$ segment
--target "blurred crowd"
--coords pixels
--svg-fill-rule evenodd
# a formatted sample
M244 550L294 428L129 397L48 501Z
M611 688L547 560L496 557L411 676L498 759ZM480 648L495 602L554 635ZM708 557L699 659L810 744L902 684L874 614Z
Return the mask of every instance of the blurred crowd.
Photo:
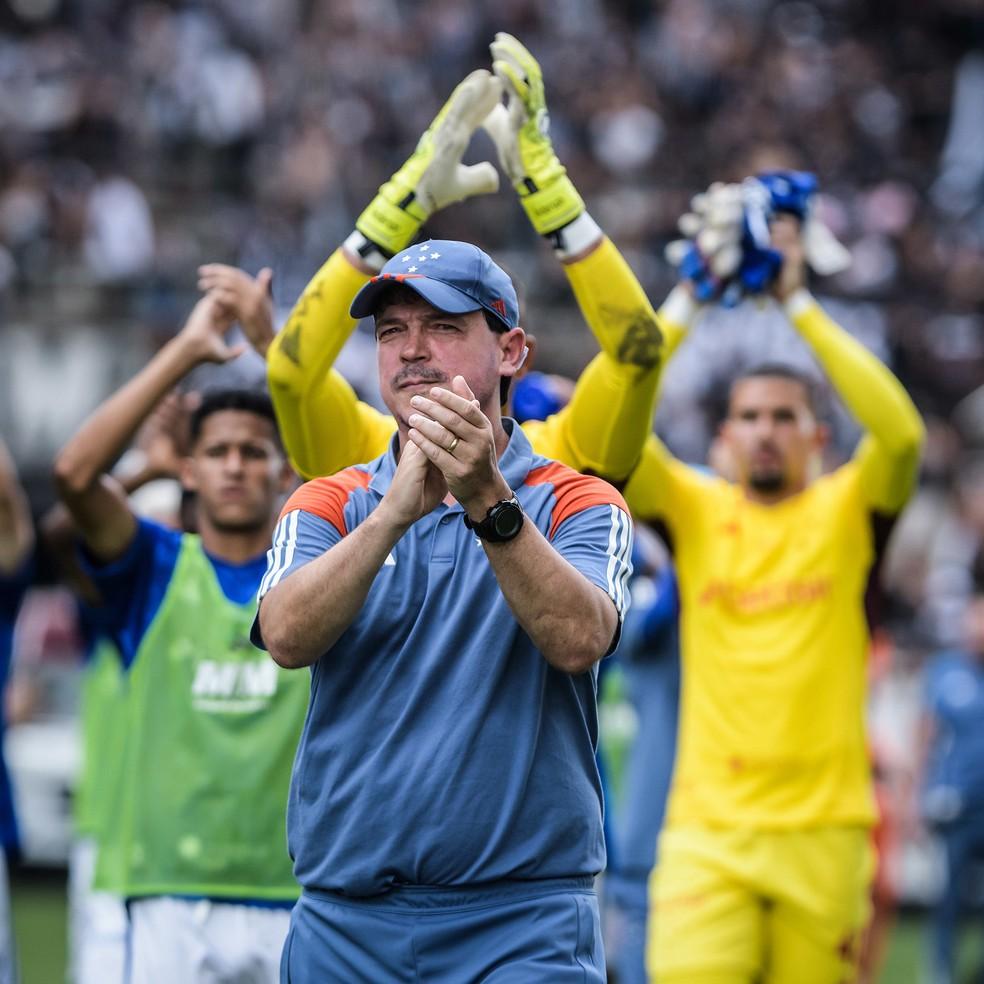
M854 251L855 263L829 287L839 295L887 304L888 345L925 409L947 414L984 368L978 311L984 292L979 270L983 224L984 154L979 123L984 106L984 3L952 0L936 4L833 0L668 0L662 3L512 0L496 5L395 0L220 0L207 4L118 0L15 0L0 22L0 287L7 298L26 299L67 283L140 287L142 305L129 313L169 324L202 256L276 269L278 299L288 306L326 253L344 236L377 186L398 166L441 102L464 73L488 62L487 45L496 29L514 32L536 53L547 79L553 141L595 214L656 297L664 295L672 277L661 251L690 195L715 179L736 179L775 162L817 171L827 220ZM441 234L480 233L487 247L513 256L537 311L565 298L557 269L533 240L520 211L492 198L441 217Z
M209 3L114 0L12 0L0 10L0 346L22 331L92 325L107 360L115 338L150 349L178 326L190 304L197 265L212 260L274 270L274 298L284 312L409 149L458 80L488 61L487 45L497 29L513 32L534 52L545 73L554 145L598 222L622 250L657 305L674 282L662 252L692 194L716 179L734 180L774 165L814 170L820 178L822 216L855 257L849 270L816 286L834 315L892 366L912 393L930 428L921 489L901 524L886 564L887 703L875 693L875 735L905 789L915 755L904 689L928 654L959 643L960 615L973 589L974 561L984 537L984 1L790 0L559 0L502 0L494 6L461 0L215 0ZM692 461L705 460L727 376L743 362L809 358L783 321L753 302L706 316L670 369L657 425L673 450ZM575 374L593 352L561 272L514 202L494 195L442 213L429 228L442 237L475 240L505 261L527 288L528 323L541 340L539 369ZM30 408L7 389L0 401L0 423L21 434ZM834 457L848 454L858 431L834 406ZM46 493L21 439L29 486ZM492 145L479 137L470 157L492 156ZM90 406L106 394L108 381L92 383Z

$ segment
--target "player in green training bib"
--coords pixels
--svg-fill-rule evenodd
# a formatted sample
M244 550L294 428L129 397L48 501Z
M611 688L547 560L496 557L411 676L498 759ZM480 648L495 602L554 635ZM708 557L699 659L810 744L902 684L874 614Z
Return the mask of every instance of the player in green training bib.
M136 517L107 470L160 399L190 370L203 362L225 362L239 353L223 341L228 322L210 297L198 303L183 330L132 380L96 410L58 456L55 473L60 492L82 534L85 565L106 604L101 619L118 645L127 691L120 769L116 842L100 854L95 883L127 897L130 916L130 982L275 982L291 907L298 893L285 843L285 808L291 765L307 705L308 677L283 671L249 643L248 635L279 501L292 481L268 398L245 390L208 394L191 419L191 446L182 468L182 483L196 495L198 535L184 534Z

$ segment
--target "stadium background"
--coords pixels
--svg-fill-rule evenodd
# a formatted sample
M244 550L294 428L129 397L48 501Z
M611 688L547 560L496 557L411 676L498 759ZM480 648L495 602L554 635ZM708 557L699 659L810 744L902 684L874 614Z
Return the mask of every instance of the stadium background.
M919 666L929 653L953 641L954 617L969 589L971 561L984 533L984 5L980 0L852 0L503 1L494 5L448 0L215 0L203 4L112 0L8 0L0 14L0 432L13 451L37 514L53 500L48 474L53 454L82 416L138 367L178 326L192 303L198 263L214 260L275 269L274 299L284 315L308 278L346 234L377 186L399 165L457 80L488 61L487 44L497 29L511 31L528 45L543 66L555 146L591 209L658 305L674 281L661 253L691 195L714 179L736 179L774 163L816 171L824 192L823 216L855 255L849 271L816 287L833 314L892 366L913 394L930 427L922 485L895 539L886 573L888 605L872 705L873 730L890 786L904 800L911 780ZM557 264L507 191L443 211L426 226L432 235L475 240L502 259L526 288L528 325L541 340L538 368L574 375L595 351ZM668 443L683 458L704 459L724 381L739 363L764 357L808 358L788 327L767 310L748 303L705 319L671 366L657 424ZM51 587L32 596L22 617L15 670L15 712L36 724L69 722L75 689L76 645L63 597ZM27 983L57 980L60 886L54 879L19 879L14 890ZM930 846L913 840L894 859L902 898L917 909L933 896L934 864ZM915 981L919 959L916 925L907 919L895 931L885 980ZM357 336L341 363L367 398L374 398L368 338ZM836 407L834 458L848 454L857 432ZM263 364L247 357L221 372L259 382ZM615 739L632 725L616 712L607 719ZM492 155L491 144L479 136L468 159ZM58 745L71 758L71 732L63 730Z

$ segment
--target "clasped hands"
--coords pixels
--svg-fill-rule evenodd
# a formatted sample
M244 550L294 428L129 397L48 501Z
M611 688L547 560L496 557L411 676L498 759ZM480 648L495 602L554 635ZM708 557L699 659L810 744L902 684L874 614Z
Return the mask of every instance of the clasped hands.
M433 387L427 395L416 395L410 400L413 411L408 418L409 428L396 472L383 504L395 522L407 527L434 509L450 493L474 522L482 521L491 506L512 494L498 467L493 427L463 377L459 375L452 380L451 389Z

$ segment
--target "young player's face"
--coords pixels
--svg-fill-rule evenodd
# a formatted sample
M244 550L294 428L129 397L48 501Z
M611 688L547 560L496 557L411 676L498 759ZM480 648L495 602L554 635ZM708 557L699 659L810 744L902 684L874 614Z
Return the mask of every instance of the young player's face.
M376 316L377 354L381 394L385 403L403 429L407 427L407 419L413 411L409 400L416 394L425 394L433 386L449 387L455 374L463 376L486 414L495 413L498 406L500 375L513 373L518 366L524 335L521 329L500 333L491 331L481 310L456 315L439 311L422 299L401 300L380 310Z
M269 524L285 486L285 458L271 421L252 412L241 410L220 410L205 417L200 434L185 462L183 477L185 486L196 493L199 507L204 517L217 529L227 532L253 532Z
M825 438L825 431L818 423L809 405L803 385L792 379L765 376L740 379L732 388L728 417L722 429L722 435L727 444L737 482L765 496L795 493L807 485Z

